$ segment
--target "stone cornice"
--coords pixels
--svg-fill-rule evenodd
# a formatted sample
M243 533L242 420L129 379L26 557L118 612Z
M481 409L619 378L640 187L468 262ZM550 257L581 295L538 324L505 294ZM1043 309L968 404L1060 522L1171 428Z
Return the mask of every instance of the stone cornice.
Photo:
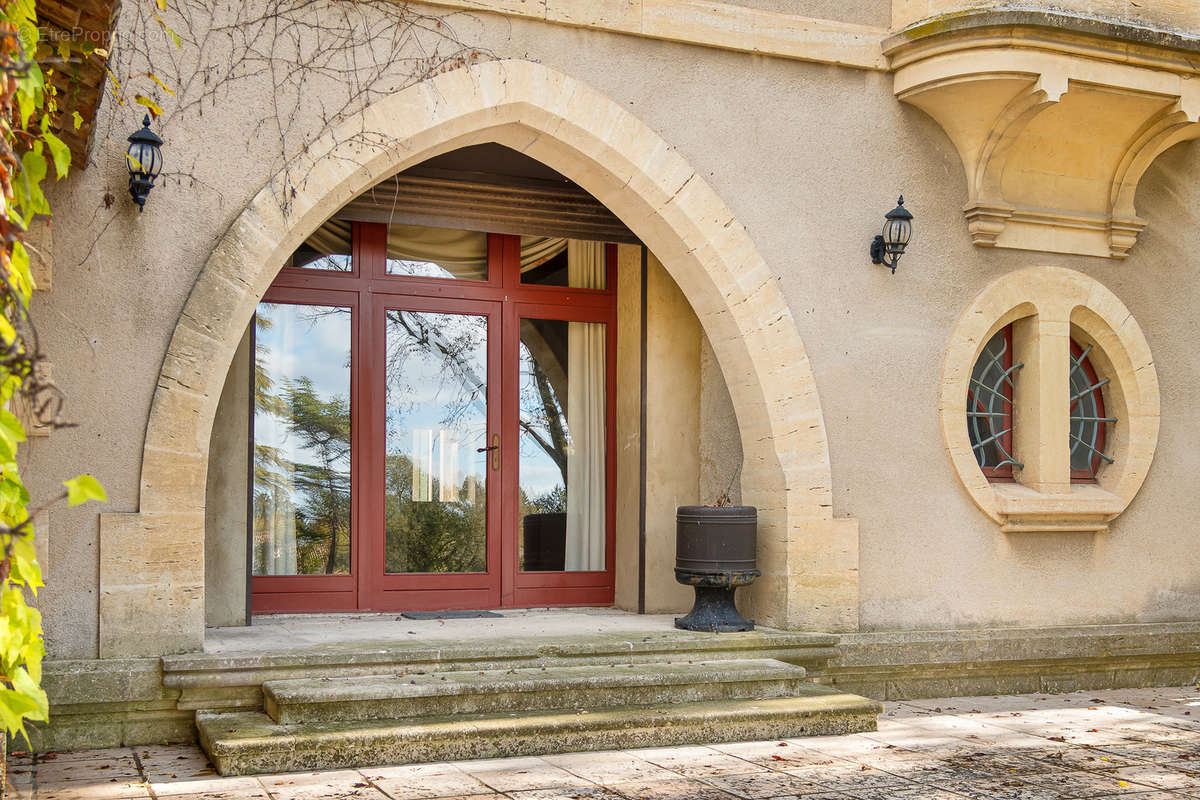
M420 0L425 4L464 11L487 12L563 25L782 58L832 64L853 68L880 71L889 69L879 44L888 33L885 28L798 16L725 3L696 0Z
M1191 60L1200 66L1200 36L1087 16L1047 10L1012 7L974 10L947 14L911 24L882 41L883 52L893 59L907 45L943 37L963 38L980 34L1002 35L1005 30L1011 33L1044 29L1052 38L1061 40L1066 35L1072 34L1106 43L1107 50L1139 49L1156 57L1164 51L1177 51L1176 57L1182 60Z

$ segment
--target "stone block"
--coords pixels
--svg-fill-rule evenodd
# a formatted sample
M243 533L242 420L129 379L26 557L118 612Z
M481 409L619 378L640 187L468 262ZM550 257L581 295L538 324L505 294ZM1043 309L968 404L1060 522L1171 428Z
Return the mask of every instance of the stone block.
M204 612L203 560L203 514L102 514L100 518L100 654L102 658L148 656L197 650L203 646Z
M43 686L52 705L71 705L160 700L164 697L161 663L158 658L135 658L129 659L78 660L44 661Z

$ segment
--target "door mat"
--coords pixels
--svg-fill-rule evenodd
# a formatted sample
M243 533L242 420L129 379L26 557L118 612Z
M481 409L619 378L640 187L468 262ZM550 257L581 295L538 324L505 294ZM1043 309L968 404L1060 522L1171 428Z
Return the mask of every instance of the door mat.
M405 619L505 619L500 615L495 612L405 612L401 615Z

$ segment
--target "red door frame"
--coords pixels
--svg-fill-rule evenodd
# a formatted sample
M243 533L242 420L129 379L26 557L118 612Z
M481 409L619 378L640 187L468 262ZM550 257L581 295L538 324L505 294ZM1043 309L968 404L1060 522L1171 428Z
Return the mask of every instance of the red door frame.
M511 373L519 361L520 319L527 318L606 323L605 420L605 519L606 527L605 570L582 572L526 572L519 569L519 549L517 515L519 500L519 447L515 446L502 450L506 480L505 495L506 507L513 510L505 515L504 605L520 607L559 605L610 605L614 594L616 461L615 456L615 363L616 341L615 309L571 309L545 303L515 302L505 306L505 362ZM513 391L505 391L503 401L504 436L514 443L519 441L519 397L514 385Z
M501 543L492 532L503 530L501 470L492 469L490 457L486 469L487 526L486 571L474 573L419 573L394 574L385 572L385 500L386 378L384 365L377 363L381 374L361 392L371 400L364 408L370 439L376 446L367 448L365 458L369 463L365 485L364 511L359 515L364 522L360 544L364 557L359 586L359 607L380 610L418 610L484 608L500 606ZM375 354L386 352L386 311L395 308L411 311L435 313L458 313L484 317L488 320L487 359L487 440L501 429L502 387L500 332L501 328L501 302L377 294L373 297L375 321L368 338L368 347Z
M352 225L352 271L340 272L289 267L282 269L263 301L351 307L351 574L345 575L261 576L252 577L252 609L254 613L350 610L424 610L561 605L607 605L613 602L615 563L616 244L606 246L607 283L603 290L527 285L520 281L520 236L488 234L488 280L480 281L395 276L386 274L386 224L356 223ZM392 575L384 574L384 385L385 309L488 315L488 440L497 432L501 438L501 471L487 470L488 515L487 573ZM606 322L606 570L591 572L521 572L518 568L517 513L517 372L519 353L519 321L521 317Z

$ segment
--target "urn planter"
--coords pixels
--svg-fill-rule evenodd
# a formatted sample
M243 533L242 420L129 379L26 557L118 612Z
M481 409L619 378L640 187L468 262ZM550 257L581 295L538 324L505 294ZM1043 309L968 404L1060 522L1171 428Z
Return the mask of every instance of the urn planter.
M737 588L751 583L762 574L756 567L756 508L751 506L682 506L677 508L677 553L675 575L678 582L695 587L695 603L688 615L675 619L675 626L680 629L711 632L749 631L754 629L754 621L743 618L736 609L734 597Z

